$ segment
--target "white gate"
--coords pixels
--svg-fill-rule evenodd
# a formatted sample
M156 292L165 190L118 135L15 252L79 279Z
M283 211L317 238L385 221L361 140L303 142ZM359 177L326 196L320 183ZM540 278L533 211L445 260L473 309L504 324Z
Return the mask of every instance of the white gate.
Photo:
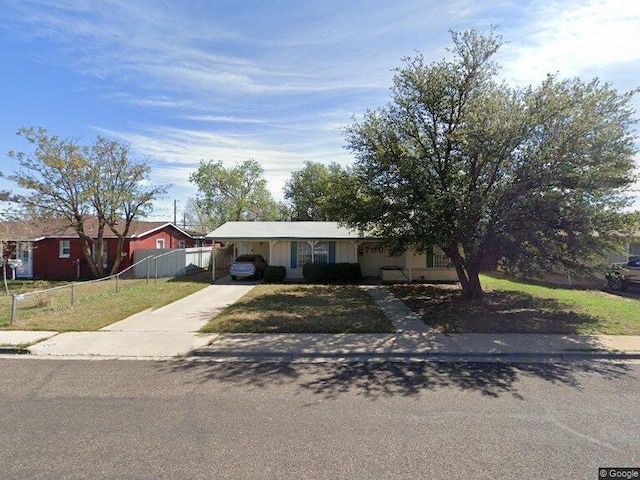
M165 277L184 276L210 267L211 263L211 259L212 247L202 247L200 248L172 249L147 249L134 251L134 261L137 265L134 268L134 278ZM143 259L147 259L147 261L142 262Z

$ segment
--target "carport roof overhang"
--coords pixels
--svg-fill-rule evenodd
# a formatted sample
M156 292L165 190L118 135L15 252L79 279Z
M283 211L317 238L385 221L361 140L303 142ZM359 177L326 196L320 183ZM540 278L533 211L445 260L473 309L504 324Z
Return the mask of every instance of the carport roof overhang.
M254 241L299 240L349 240L353 241L372 240L376 238L359 234L356 230L342 226L336 222L228 222L206 235L207 238L219 241Z

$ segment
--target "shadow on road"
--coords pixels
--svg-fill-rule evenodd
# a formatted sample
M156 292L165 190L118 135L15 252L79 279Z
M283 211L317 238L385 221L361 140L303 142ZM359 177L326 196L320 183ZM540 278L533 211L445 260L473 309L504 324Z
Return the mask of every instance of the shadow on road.
M426 362L403 363L381 362L305 364L287 363L214 363L184 361L160 367L172 371L189 371L196 374L196 378L203 383L211 381L230 385L247 386L263 389L273 386L292 385L329 399L338 398L341 394L352 393L373 400L383 397L396 396L410 397L442 388L457 388L464 391L476 391L488 396L497 397L506 394L522 399L517 387L518 380L525 376L537 378L556 384L580 388L580 375L599 375L608 379L616 379L630 374L629 367L624 364L604 362L578 362L555 364L448 363Z

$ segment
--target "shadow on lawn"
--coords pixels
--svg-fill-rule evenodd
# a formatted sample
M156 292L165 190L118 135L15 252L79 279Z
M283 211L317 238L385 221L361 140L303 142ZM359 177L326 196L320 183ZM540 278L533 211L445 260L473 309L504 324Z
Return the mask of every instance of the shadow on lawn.
M189 371L196 374L197 381L266 389L276 386L293 385L302 391L308 391L328 399L334 399L347 394L354 394L372 400L393 396L412 397L444 388L456 388L463 391L475 391L487 396L496 397L507 394L519 399L525 399L518 391L518 381L525 377L535 377L555 384L580 388L580 375L598 375L611 380L630 375L627 365L601 362L580 362L561 364L444 363L432 362L381 362L300 364L294 363L254 363L238 362L226 363L186 362L161 365L172 372Z
M598 324L598 319L592 316L575 312L570 307L555 299L542 299L523 292L502 290L486 292L484 302L469 302L461 297L459 288L451 286L447 287L432 285L404 285L390 287L391 291L424 320L426 324L445 333L529 333L552 334L571 334L578 333L588 326Z
M206 270L200 271L195 271L186 275L173 277L168 280L167 283L183 283L187 282L200 283L212 283L211 276L211 272Z

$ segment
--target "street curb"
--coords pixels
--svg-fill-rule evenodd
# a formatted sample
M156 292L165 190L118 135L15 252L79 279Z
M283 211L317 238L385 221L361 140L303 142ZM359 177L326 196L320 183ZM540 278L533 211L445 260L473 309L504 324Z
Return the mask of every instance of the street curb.
M12 355L20 355L29 354L30 356L31 352L27 349L25 348L13 347L0 347L0 355L5 355L3 354Z
M511 359L547 360L551 359L560 360L580 360L599 359L622 360L640 360L640 352L543 352L511 352L496 352L492 353L484 352L393 352L368 353L348 352L318 352L302 353L280 352L211 352L204 350L194 350L187 353L184 357L200 358L204 359L208 358L233 361L233 359L251 359L257 361L268 361L273 358L281 361L312 360L360 359L367 360L392 360L396 359L403 360L409 359L438 361L439 360L453 360L468 361L472 359L494 359L498 360Z

